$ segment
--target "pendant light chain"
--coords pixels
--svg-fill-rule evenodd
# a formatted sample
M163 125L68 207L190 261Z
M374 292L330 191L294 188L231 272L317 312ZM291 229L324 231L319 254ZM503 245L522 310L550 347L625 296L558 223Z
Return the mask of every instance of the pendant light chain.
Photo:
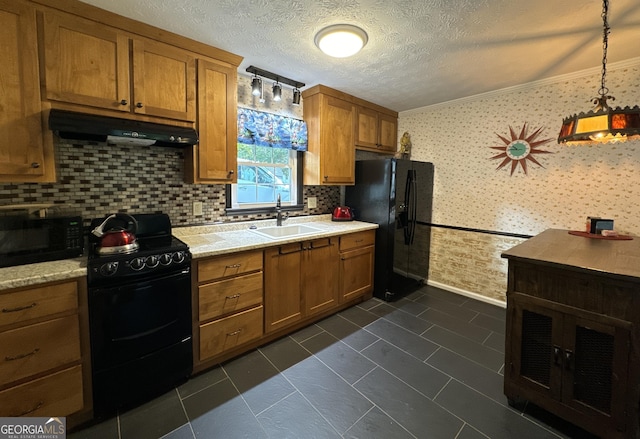
M602 12L603 26L603 49L602 68L602 72L601 87L599 91L600 96L604 98L609 91L605 84L606 71L607 57L608 41L608 37L610 32L610 28L608 22L608 12L609 0L603 0L603 8Z

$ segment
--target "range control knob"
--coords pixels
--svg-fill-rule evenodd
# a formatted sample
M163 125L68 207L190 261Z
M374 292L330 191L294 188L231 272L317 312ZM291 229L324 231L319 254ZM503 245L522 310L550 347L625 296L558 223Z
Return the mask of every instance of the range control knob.
M110 262L103 264L100 268L100 274L104 276L112 276L117 272L118 268L118 262Z
M156 255L151 255L153 256L148 256L145 261L145 265L149 268L154 268L158 266L160 262L160 258Z
M138 271L145 267L145 259L141 257L139 257L132 260L131 259L130 266L132 270Z
M160 263L163 265L167 266L171 264L172 262L172 254L170 253L166 253L160 256Z
M177 263L182 263L185 259L185 253L182 251L178 251L173 254L173 261Z

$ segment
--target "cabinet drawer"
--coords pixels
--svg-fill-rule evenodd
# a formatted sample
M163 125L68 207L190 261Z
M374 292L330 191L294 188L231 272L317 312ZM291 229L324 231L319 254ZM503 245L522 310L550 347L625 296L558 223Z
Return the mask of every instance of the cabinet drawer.
M372 245L375 243L375 231L363 231L345 235L340 237L340 251L348 250L354 248Z
M261 337L263 333L263 306L259 307L226 317L200 326L200 360L204 360L211 357L255 339Z
M262 272L251 274L228 279L199 286L199 320L202 321L213 318L252 306L262 304L263 292L263 279Z
M77 309L78 305L78 285L76 281L44 286L0 295L1 306L0 315L0 326L11 324L58 313Z
M0 392L0 415L10 417L30 416L49 417L60 417L67 416L82 409L83 405L82 367L78 365L73 367L18 386L12 387Z
M203 282L241 274L262 269L263 263L263 255L261 251L253 252L234 254L214 258L198 262L198 282Z
M80 346L79 324L77 314L66 317L52 320L7 331L0 333L0 386L81 359Z

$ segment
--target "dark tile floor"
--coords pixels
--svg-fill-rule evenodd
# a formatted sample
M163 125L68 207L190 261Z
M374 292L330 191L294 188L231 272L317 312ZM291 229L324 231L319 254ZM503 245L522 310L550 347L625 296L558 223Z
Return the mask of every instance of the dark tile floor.
M509 407L502 392L504 349L505 309L431 287L426 287L392 304L373 299L351 308L197 376L178 388L150 402L98 424L70 434L70 439L120 439L351 438L427 438L464 439L487 438L588 438L588 434L531 405L521 412Z

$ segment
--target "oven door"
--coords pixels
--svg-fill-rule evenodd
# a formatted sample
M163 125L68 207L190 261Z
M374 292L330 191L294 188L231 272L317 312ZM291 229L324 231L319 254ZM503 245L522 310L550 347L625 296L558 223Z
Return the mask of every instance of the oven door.
M186 267L178 272L108 287L89 287L89 305L93 366L94 370L104 370L145 356L183 341L191 337L191 283L190 268Z

